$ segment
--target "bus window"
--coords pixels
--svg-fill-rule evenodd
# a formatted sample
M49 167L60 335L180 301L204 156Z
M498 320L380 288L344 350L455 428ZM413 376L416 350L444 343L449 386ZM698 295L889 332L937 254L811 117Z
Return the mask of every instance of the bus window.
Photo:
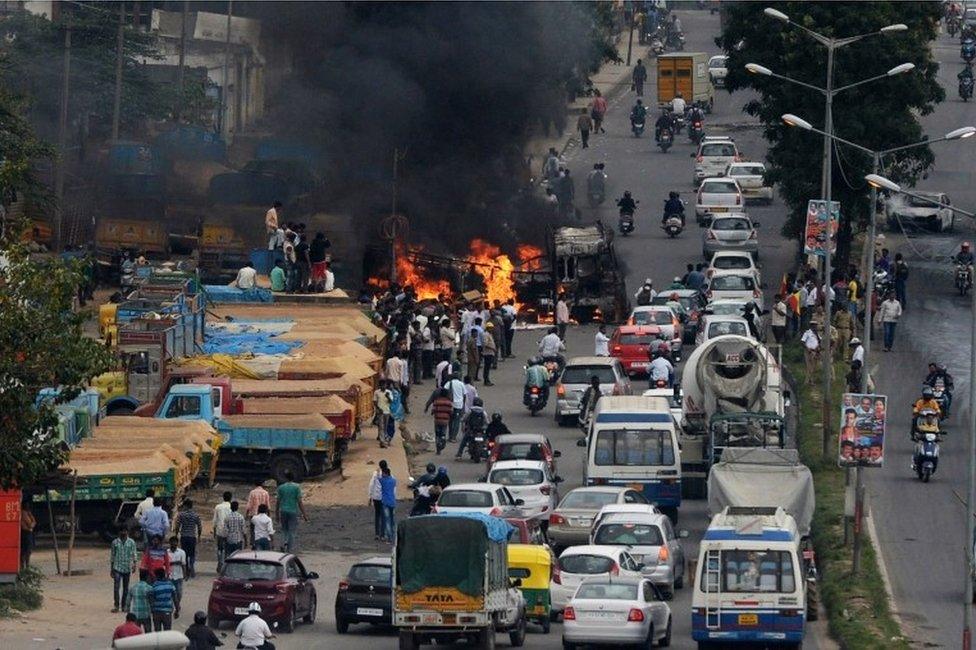
M666 430L639 430L605 429L598 432L594 459L595 465L648 466L671 465L676 463L671 432Z

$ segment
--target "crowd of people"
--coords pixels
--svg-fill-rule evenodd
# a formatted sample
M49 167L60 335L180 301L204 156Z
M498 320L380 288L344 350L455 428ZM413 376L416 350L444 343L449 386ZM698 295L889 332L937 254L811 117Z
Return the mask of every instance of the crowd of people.
M275 201L265 214L265 226L268 239L267 249L275 253L274 265L269 274L272 291L292 293L316 293L332 291L335 287L334 273L330 269L330 241L323 232L319 231L311 238L304 223L282 222L279 213L282 208L281 201ZM240 289L254 288L253 275L242 270L235 283Z

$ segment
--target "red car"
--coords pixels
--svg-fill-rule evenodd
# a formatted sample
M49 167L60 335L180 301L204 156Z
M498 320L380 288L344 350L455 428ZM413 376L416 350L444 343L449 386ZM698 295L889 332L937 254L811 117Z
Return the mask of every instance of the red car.
M625 325L617 328L612 335L609 343L610 355L619 359L624 370L629 376L646 375L650 364L650 358L649 351L655 346L662 344L670 351L670 342L662 338L660 326L652 325Z
M261 616L269 623L277 622L283 631L292 632L299 619L310 624L314 622L317 608L317 593L312 581L319 577L317 573L307 571L297 556L287 553L268 551L239 551L226 559L220 574L213 583L207 610L208 625L216 629L223 620L238 621L248 616L248 607L251 602L258 602L263 610Z
M516 531L510 541L514 543L537 545L543 545L548 544L543 526L543 522L536 518L531 519L521 518L505 518L505 521L514 527ZM546 520L544 525L548 526L548 520Z

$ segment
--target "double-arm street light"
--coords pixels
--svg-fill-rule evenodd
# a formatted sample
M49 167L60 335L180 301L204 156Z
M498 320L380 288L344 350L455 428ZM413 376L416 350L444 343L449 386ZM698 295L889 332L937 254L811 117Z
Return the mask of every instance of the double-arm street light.
M831 290L831 249L832 241L831 234L832 170L832 141L833 129L832 106L834 96L845 91L877 80L895 76L912 71L916 67L911 63L904 63L889 70L885 73L837 88L833 86L834 68L834 55L837 49L876 35L888 35L908 30L905 24L888 25L876 31L845 38L836 38L825 36L790 20L789 16L773 8L765 8L765 15L797 28L825 47L827 51L826 87L821 87L778 74L766 67L753 63L746 64L745 69L751 73L777 78L823 94L825 98L824 150L823 155L821 189L827 212L827 238L824 257L823 288L819 289L824 293L824 316L823 331L826 335L829 349L831 314L831 302L828 297ZM823 354L822 381L823 402L822 407L822 453L825 458L830 454L831 427L830 423L833 416L830 397L832 366L832 354Z
M976 518L976 468L976 292L971 297L971 316L970 381L970 398L968 428L969 445L968 452L968 475L966 499L967 513L964 524L966 530L965 539L966 568L963 603L964 608L962 648L970 650L972 646L972 633L973 579L976 563L974 556L974 543L976 543L976 530L974 530L974 518ZM957 207L941 203L929 197L904 189L899 185L875 173L864 177L874 189L884 189L894 193L901 193L918 200L949 209L956 213L976 219L976 214L961 209Z

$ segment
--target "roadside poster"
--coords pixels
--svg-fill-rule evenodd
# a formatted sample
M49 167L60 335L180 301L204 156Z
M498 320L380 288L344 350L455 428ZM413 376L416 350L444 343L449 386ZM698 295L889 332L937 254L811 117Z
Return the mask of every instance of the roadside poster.
M827 202L822 200L809 200L806 221L804 250L806 254L818 255L822 257L826 255L828 225ZM831 206L829 223L831 244L830 251L832 256L836 251L836 242L840 213L840 202L831 201Z
M842 401L839 446L839 466L856 466L879 467L883 465L887 404L887 398L883 395L852 393L844 393Z

